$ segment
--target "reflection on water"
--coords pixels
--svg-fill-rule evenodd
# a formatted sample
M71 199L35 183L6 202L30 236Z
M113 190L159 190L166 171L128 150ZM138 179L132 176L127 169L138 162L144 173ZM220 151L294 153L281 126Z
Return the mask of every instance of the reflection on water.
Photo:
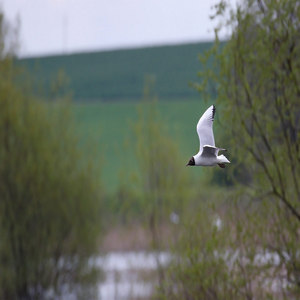
M104 272L105 279L98 284L98 299L105 300L122 300L149 299L154 289L157 282L157 261L161 266L165 266L171 261L171 254L167 252L162 252L158 253L152 252L138 251L140 252L111 252L104 256L99 256L94 263ZM250 263L256 266L272 265L277 268L280 264L280 258L278 254L269 252L257 253L251 262L241 256L241 253L237 250L231 251L227 250L222 254L215 253L216 257L221 257L227 262L229 267L232 267L237 259L241 259L246 263ZM264 279L266 287L264 288L269 289L273 292L278 292L288 288L288 283L285 278L278 277L278 278L271 277ZM72 300L76 300L76 294L66 293L63 299Z
M170 259L170 255L165 252L158 253L140 252L111 252L106 255L97 259L97 265L105 272L105 280L99 284L99 298L102 300L110 300L117 299L123 300L139 298L146 298L150 296L154 285L156 276L155 272L157 265L157 258L161 265L166 265Z

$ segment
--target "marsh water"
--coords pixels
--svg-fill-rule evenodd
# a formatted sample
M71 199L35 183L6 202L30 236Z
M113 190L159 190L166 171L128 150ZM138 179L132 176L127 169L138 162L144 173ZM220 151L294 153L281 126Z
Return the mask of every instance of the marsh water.
M157 269L158 264L165 267L171 261L172 255L167 252L127 251L129 252L110 252L105 255L98 256L94 262L98 268L102 270L104 276L99 281L97 289L97 299L106 300L133 300L137 299L142 300L150 299L157 285L157 278L158 274ZM280 264L280 257L275 253L266 252L268 253L257 253L253 261L254 265L260 265L271 264L275 267ZM268 288L275 292L288 287L288 283L281 278L275 279L270 279L266 278L265 283ZM222 255L230 266L240 254L237 249L233 254L226 251ZM77 299L75 295L67 294L63 299L73 300Z
M167 264L170 259L170 254L166 252L155 253L151 252L140 251L138 252L111 252L106 255L99 257L96 261L97 265L103 270L105 277L103 281L99 284L98 291L99 299L104 300L112 300L116 299L120 300L135 299L147 299L151 294L154 288L156 281L156 273L157 263L163 265Z

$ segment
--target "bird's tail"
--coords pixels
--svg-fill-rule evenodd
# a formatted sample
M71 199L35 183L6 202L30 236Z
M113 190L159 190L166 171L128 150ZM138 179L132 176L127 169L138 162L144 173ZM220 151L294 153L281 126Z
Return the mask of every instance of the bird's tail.
M230 161L222 154L217 157L219 162L219 163L223 164L226 163L230 163Z

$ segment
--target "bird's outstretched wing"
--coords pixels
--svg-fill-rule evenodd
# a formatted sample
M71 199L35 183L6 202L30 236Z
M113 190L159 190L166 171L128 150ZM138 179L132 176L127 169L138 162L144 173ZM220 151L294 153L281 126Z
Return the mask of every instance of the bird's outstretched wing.
M202 152L204 144L205 145L215 146L214 136L213 131L213 124L215 112L216 110L214 104L207 109L199 120L197 126L197 132L199 137L200 143L200 150L199 148L200 153Z

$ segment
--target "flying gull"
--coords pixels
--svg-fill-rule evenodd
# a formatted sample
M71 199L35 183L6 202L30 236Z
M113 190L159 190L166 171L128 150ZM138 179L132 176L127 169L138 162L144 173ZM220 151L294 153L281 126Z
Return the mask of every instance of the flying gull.
M226 151L226 149L219 148L215 146L214 136L213 131L213 123L216 110L214 104L206 110L198 122L197 127L197 131L199 138L200 142L200 146L199 151L196 155L192 156L187 165L188 166L214 166L218 165L222 168L225 168L225 164L230 163L230 161L222 154L218 155L219 151Z

